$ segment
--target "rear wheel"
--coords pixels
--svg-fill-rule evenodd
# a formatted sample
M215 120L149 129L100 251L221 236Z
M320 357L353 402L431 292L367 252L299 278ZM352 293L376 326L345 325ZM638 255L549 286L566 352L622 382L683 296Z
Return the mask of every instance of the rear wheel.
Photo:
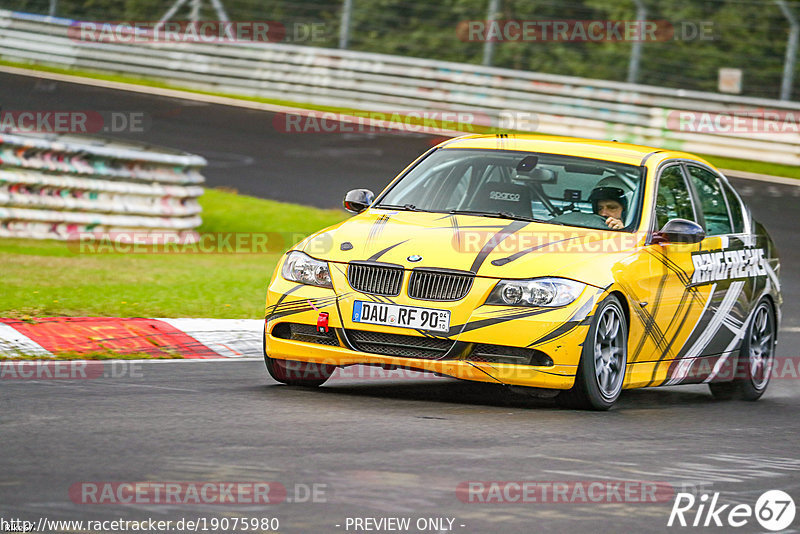
M709 387L714 397L723 400L736 399L754 401L760 398L767 389L774 361L776 337L776 324L774 312L768 300L761 300L754 311L740 350L734 380L730 382L718 383L710 383Z
M608 410L618 398L621 392L626 369L628 332L622 305L617 297L610 294L598 307L586 338L576 376L575 383L571 389L561 392L557 398L558 402L566 407L599 410Z
M264 334L263 345L264 356L266 367L271 377L275 380L284 384L293 386L316 387L320 386L328 380L335 370L337 366L331 365L272 358L267 355L266 350L266 334Z

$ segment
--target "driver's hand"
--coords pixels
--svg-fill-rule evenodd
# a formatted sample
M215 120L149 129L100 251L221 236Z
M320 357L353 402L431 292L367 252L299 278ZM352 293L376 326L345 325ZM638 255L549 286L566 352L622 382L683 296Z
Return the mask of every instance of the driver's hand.
M608 217L605 222L609 229L618 230L624 228L622 221L613 217Z

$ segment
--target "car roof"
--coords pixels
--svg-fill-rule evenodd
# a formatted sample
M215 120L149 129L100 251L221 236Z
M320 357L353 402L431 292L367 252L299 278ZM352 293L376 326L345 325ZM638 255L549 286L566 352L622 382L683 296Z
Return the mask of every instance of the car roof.
M647 146L609 141L570 137L506 134L494 134L492 135L468 135L445 141L438 146L442 148L459 148L513 150L599 159L639 166L651 154L654 162L673 158L694 160L709 165L704 159L692 154Z

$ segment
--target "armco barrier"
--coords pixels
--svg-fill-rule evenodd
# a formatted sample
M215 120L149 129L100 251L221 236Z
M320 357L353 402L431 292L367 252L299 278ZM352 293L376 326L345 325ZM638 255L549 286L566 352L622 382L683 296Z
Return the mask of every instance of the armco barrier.
M77 41L68 31L74 21L0 10L0 57L5 60L134 75L199 90L370 110L437 110L472 111L491 116L495 126L507 129L525 129L524 124L509 124L507 118L519 113L534 114L537 132L633 142L737 158L761 159L788 164L800 164L799 103L680 90L405 57L266 42L208 43L167 42L123 43ZM741 127L728 128L733 117L744 119ZM689 125L681 125L679 112L689 113ZM698 117L705 112L712 123ZM721 116L724 120L722 125L712 122Z
M7 134L0 132L0 237L20 237L66 239L83 238L115 232L136 231L139 235L157 231L160 236L175 235L185 242L194 239L194 230L201 222L198 198L203 192L201 185L204 180L198 169L207 163L202 157L85 137L69 136Z

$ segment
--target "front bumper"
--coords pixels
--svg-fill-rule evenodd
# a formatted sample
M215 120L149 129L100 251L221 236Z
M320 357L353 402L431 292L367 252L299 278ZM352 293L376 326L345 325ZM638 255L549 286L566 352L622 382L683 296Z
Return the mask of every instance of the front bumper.
M298 284L287 281L277 275L268 288L265 328L266 353L274 358L343 366L361 364L398 367L426 371L466 380L553 389L568 389L573 385L582 348L594 308L602 292L589 285L574 303L560 308L530 308L481 305L497 280L476 278L470 296L459 302L421 302L401 295L391 300L397 304L449 309L451 313L451 329L449 333L432 335L439 340L446 340L466 350L450 351L444 359L408 357L355 350L354 344L348 342L353 329L381 334L427 337L411 329L351 322L353 302L374 300L373 296L354 291L340 276L334 279L334 290ZM545 353L551 365L533 365L470 360L470 350L476 343L531 349ZM316 326L320 312L328 312L329 327L338 333L332 344L313 343L274 335L278 326L287 323Z

